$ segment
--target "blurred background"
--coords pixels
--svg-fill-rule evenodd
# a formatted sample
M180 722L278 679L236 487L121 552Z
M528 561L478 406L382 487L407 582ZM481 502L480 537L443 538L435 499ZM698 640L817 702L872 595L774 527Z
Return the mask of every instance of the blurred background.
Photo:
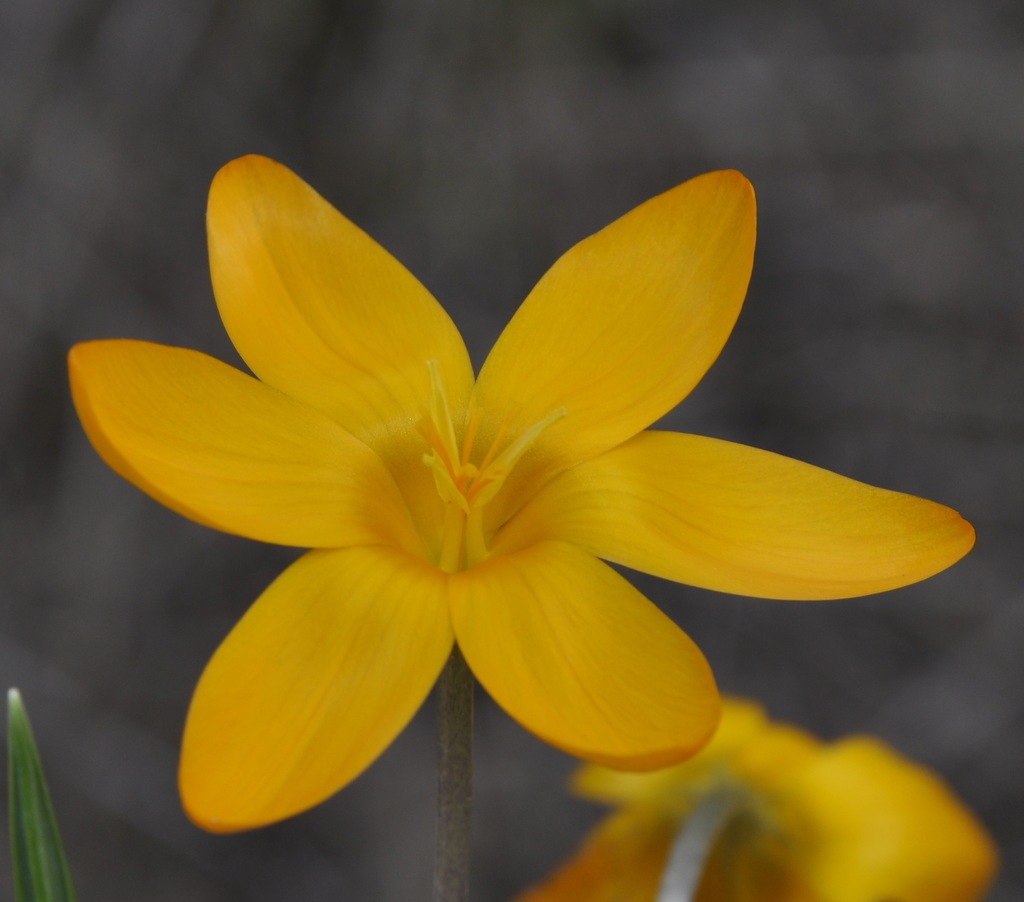
M760 234L752 286L733 338L703 384L667 421L671 427L745 442L954 506L977 525L978 549L958 567L921 585L875 597L810 605L734 598L639 577L638 585L702 644L725 691L759 697L774 714L830 738L868 730L940 771L997 835L1005 865L991 900L1007 902L1024 894L1024 554L1022 241L1024 226L1024 6L1012 0L716 0L490 0L10 0L0 8L0 686L20 685L38 734L81 899L211 902L428 899L434 814L434 744L430 704L369 772L324 806L286 823L242 836L206 836L185 821L174 789L177 746L189 696L207 658L241 613L296 553L214 533L168 512L107 470L86 442L69 402L64 355L74 341L125 336L195 347L238 364L216 316L205 260L204 197L216 168L242 153L261 152L288 164L405 263L453 313L478 363L535 279L568 247L646 198L705 170L736 167L759 192ZM474 899L504 901L562 860L603 812L562 792L573 761L525 733L481 694L478 708Z

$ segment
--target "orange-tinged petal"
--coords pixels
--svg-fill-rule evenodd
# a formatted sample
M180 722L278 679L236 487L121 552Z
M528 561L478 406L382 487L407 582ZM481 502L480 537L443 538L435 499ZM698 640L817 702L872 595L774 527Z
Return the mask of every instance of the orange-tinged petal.
M634 808L620 812L606 819L591 832L575 855L543 883L517 897L516 902L653 902L661 882L666 861L675 830L675 821L650 808Z
M972 902L983 897L996 872L997 853L987 832L935 774L903 757L875 739L853 738L837 743L818 757L789 788L780 803L801 814L806 831L804 842L792 846L797 867L828 902L862 902L866 899L890 899L902 902Z
M421 547L399 493L387 470L372 450L321 413L223 363L198 352L137 341L117 340L78 344L68 357L73 395L81 421L98 452L113 469L170 508L205 525L263 541L300 546L341 546L385 542L414 550Z
M463 409L474 378L467 351L452 321L428 291L392 256L287 168L261 156L246 156L221 168L211 187L207 216L211 270L217 304L230 337L244 360L263 381L330 414L349 430L373 443L395 431L411 432L431 394L427 361L437 360L453 407Z
M482 369L473 398L486 413L514 411L511 434L520 433L562 406L568 414L544 430L530 454L517 468L516 480L543 480L545 474L619 444L673 408L691 391L721 351L741 308L751 271L755 234L755 205L752 187L740 173L727 171L699 176L643 204L565 253L538 283L500 337Z
M493 698L522 725L553 745L585 759L626 769L645 770L672 764L690 756L707 741L719 718L719 698L708 664L695 644L670 620L613 570L579 549L560 543L545 543L508 555L491 559L451 578L452 617L457 639L471 669Z
M624 806L593 832L581 851L553 877L518 902L619 902L655 902L656 882L674 827L685 829L690 808L718 791L732 792L740 807L717 838L696 897L697 902L856 902L890 900L902 902L979 902L994 877L998 854L985 830L933 773L905 759L877 740L857 737L828 745L790 725L768 722L758 705L736 699L724 699L722 724L714 739L689 762L650 774L620 774L592 764L579 770L573 788L590 797Z
M760 789L769 790L812 757L821 746L821 741L794 727L770 722L761 706L749 700L723 697L721 720L711 740L693 757L678 765L647 773L631 773L595 765L586 765L576 770L570 782L574 794L611 805L639 805L658 809L667 815L682 816L701 795L718 787L727 773Z
M974 529L954 511L927 500L874 487L789 458L734 443L692 435L647 431L618 447L563 474L546 486L503 531L494 548L512 548L547 538L570 541L607 560L679 582L732 593L774 598L821 599L858 596L903 586L935 574L960 559L974 544Z
M399 551L378 547L311 552L294 564L265 591L216 652L197 686L186 724L179 777L183 802L192 820L209 830L225 832L259 826L293 815L324 800L361 773L381 753L416 712L437 679L454 642L444 594L444 576L434 568Z
M751 834L750 825L741 818L726 827L709 857L696 897L696 902L833 902L819 896L806 883L802 874L790 866L786 858L787 842L786 837L770 832L762 833L755 838ZM871 902L890 902L872 899ZM646 902L656 902L652 897Z
M680 821L647 805L624 809L608 817L593 830L573 857L541 884L518 896L514 902L655 902ZM774 860L721 841L712 852L696 896L697 902L824 902L804 888L798 876Z

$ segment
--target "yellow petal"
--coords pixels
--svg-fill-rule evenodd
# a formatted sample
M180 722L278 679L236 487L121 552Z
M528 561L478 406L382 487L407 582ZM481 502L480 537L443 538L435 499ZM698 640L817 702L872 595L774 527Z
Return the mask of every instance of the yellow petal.
M802 874L790 866L786 856L788 850L786 838L770 830L754 836L749 821L740 818L727 825L711 853L696 896L696 902L832 902L832 899L824 899L808 887ZM872 899L871 902L890 902ZM646 902L656 902L652 897Z
M876 488L788 458L733 443L697 436L651 431L565 473L544 488L506 528L494 546L496 550L519 547L548 537L573 542L602 558L672 580L725 592L774 598L817 599L859 596L907 585L945 569L972 549L974 529L953 510L920 498Z
M767 788L801 764L821 746L820 742L795 728L769 722L760 704L744 699L723 697L721 721L709 743L690 759L678 765L647 773L631 773L595 765L586 765L576 771L570 781L574 794L610 805L644 805L661 810L667 815L682 816L701 792L710 791L720 784L723 773L732 773L758 787Z
M515 902L655 902L676 832L683 824L676 818L648 806L636 806L621 810L602 821L590 834L575 855L544 882L516 898ZM729 841L727 832L726 841L718 843L712 851L696 896L697 902L823 902L820 898L807 891L799 877L771 856L766 857ZM763 851L775 852L780 844L777 839ZM738 835L750 828L738 823Z
M727 170L698 177L646 202L567 252L541 279L502 334L483 366L474 397L485 413L515 411L508 423L516 435L563 406L568 414L544 430L530 456L517 467L517 479L543 480L544 474L613 447L658 419L687 395L718 356L739 314L751 271L755 232L755 207L752 187L742 175Z
M623 811L604 820L586 839L577 853L547 880L517 897L515 902L653 902L661 881L675 827L675 822L650 809L639 808Z
M194 351L135 341L103 341L78 344L68 356L73 396L81 420L95 448L112 468L168 507L203 524L259 540L299 546L341 546L384 542L412 549L421 548L395 484L375 453L325 416L221 362Z
M862 902L866 899L895 900L902 902L976 902L983 897L995 873L997 854L988 834L941 780L924 768L899 755L879 741L867 738L854 738L837 743L810 766L781 799L787 809L800 814L807 832L802 844L793 848L799 868L824 899L834 902Z
M795 726L779 723L772 723L744 747L735 749L729 763L730 769L736 777L748 785L766 794L772 792L817 757L824 745L820 740Z
M436 680L451 649L453 639L444 594L444 577L435 568L397 551L378 547L311 552L299 560L271 585L230 634L209 663L196 690L186 725L179 778L183 801L190 817L200 826L218 833L268 824L310 808L336 792L372 763L416 712Z
M263 381L330 414L348 429L372 444L392 431L411 431L431 395L427 362L437 359L452 406L463 408L473 381L467 351L453 323L431 295L398 261L284 166L262 157L248 156L231 162L218 172L210 191L207 218L212 279L218 306L226 328L243 359Z
M719 716L719 699L708 664L697 647L676 625L611 569L580 550L561 543L545 543L505 557L496 557L451 578L452 617L458 642L474 674L502 707L525 727L558 748L588 760L626 769L645 770L672 764L690 756L709 739Z

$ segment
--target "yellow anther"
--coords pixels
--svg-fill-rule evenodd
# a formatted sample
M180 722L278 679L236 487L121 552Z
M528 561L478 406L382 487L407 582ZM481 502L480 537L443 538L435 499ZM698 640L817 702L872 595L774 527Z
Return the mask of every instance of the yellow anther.
M491 464L481 468L485 481L471 497L475 503L484 504L491 500L497 493L505 479L518 461L546 428L567 414L566 408L560 407L535 424L497 456Z
M457 505L467 514L469 513L469 501L449 470L436 451L423 455L422 462L430 468L435 481L435 485L440 496L446 503L453 503Z
M434 448L445 453L449 466L455 466L459 460L458 445L450 408L441 377L440 366L437 360L427 361L431 384L430 417L443 448Z
M473 409L465 423L465 433L460 446L450 406L444 389L438 361L428 361L432 395L420 431L431 448L421 459L431 470L439 497L448 506L441 545L439 566L451 573L487 558L487 542L484 533L482 507L495 497L515 465L546 428L567 414L565 408L557 409L525 431L503 448L509 422L500 423L479 465L471 462L483 412Z

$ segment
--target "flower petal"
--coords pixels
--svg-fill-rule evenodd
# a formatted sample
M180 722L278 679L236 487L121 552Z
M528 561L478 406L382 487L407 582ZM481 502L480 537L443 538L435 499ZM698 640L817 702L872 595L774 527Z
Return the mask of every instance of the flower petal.
M205 525L263 541L300 546L340 546L386 542L413 550L421 547L394 481L374 452L324 415L225 364L198 352L143 342L123 340L79 343L68 356L73 396L80 417L95 448L114 470L172 509Z
M709 856L696 897L696 902L824 902L823 898L811 890L799 870L792 867L787 855L789 850L786 837L770 830L760 832L755 838L751 836L750 823L740 818L726 827Z
M694 757L675 766L647 773L631 773L591 764L580 767L572 776L570 785L575 795L610 805L648 805L674 817L685 814L697 798L696 794L680 792L680 787L714 785L722 773L735 769L736 759L746 759L743 774L762 778L765 768L755 766L765 759L775 757L770 750L765 750L765 738L780 732L779 725L771 725L761 706L749 700L723 697L720 721L710 741Z
M671 621L613 570L576 548L560 543L544 543L508 556L496 557L451 578L452 617L457 639L471 669L493 698L517 721L549 743L587 760L627 769L646 770L678 762L692 755L708 740L719 718L719 699L708 663L693 642Z
M674 407L689 393L720 353L741 308L751 271L755 233L755 207L752 187L742 175L728 170L697 177L645 203L568 251L541 279L502 334L482 368L474 398L483 411L516 411L509 434L520 433L563 406L568 414L542 432L533 455L518 466L534 479L621 443Z
M265 825L303 811L332 795L371 764L412 717L434 685L454 642L445 601L443 574L425 563L395 550L378 547L311 552L294 564L266 590L217 651L202 676L191 705L185 731L179 784L187 813L199 825L218 833Z
M285 167L261 156L247 156L226 165L216 176L210 191L207 220L213 286L222 319L240 355L261 380L331 415L352 432L372 443L392 430L410 431L431 395L427 361L437 360L453 407L463 408L474 378L467 351L452 321L428 291L391 255Z
M807 832L805 844L793 847L799 868L821 897L842 902L858 902L865 899L897 899L901 902L967 902L981 899L993 878L998 856L989 835L942 781L926 769L906 759L878 741L868 738L853 738L837 743L817 758L787 790L780 802L790 809L801 812Z
M544 882L517 897L515 902L653 902L661 882L676 825L673 819L662 815L655 809L639 807L619 812L607 818L590 833L576 854Z
M960 559L973 547L974 529L953 510L916 497L876 488L789 458L737 444L699 436L647 431L621 446L567 472L546 486L501 533L494 550L520 547L545 538L568 540L607 560L680 582L731 593L774 598L819 599L859 596L903 586L935 574Z

